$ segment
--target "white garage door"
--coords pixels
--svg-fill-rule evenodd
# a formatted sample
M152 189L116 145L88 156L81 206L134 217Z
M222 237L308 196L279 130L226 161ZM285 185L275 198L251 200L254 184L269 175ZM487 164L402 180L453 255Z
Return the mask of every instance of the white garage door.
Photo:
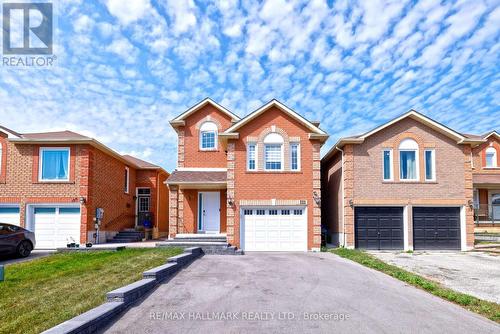
M49 248L66 247L67 243L72 242L80 243L80 207L33 207L33 214L32 223L36 241L36 248Z
M307 251L307 217L305 207L290 207L278 208L274 207L272 208L242 208L241 215L241 232L242 248L246 251Z
M4 223L11 224L19 226L20 224L20 211L19 206L0 206L0 223Z

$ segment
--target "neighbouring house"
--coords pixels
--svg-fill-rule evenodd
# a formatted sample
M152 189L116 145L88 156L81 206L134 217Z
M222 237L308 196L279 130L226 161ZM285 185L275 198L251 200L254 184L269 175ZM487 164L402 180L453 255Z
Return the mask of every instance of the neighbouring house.
M466 250L474 247L473 169L471 163L473 148L484 143L483 138L472 138L455 131L411 109L403 115L364 134L340 139L322 159L323 224L332 243L351 248L416 250L425 249L445 249Z
M19 225L35 232L38 248L48 248L63 247L69 242L83 243L95 241L95 227L94 220L96 208L104 208L104 215L99 231L99 242L103 242L114 237L116 233L128 229L142 229L141 225L147 215L151 219L154 227L154 236L168 235L168 189L163 183L170 175L160 167L130 156L122 156L94 139L70 131L21 134L0 126L0 221Z
M476 227L476 232L500 232L500 134L494 130L481 136L467 135L472 138L485 141L472 149L472 163L474 194L474 203L476 211L475 217Z
M242 119L222 106L207 98L169 122L178 133L178 165L167 180L170 194L170 222L169 233L171 238L179 234L214 234L226 236L229 244L248 251L296 251L319 250L321 241L321 221L320 198L321 194L320 171L320 148L329 136L319 126L319 122L311 122L278 101L272 100Z

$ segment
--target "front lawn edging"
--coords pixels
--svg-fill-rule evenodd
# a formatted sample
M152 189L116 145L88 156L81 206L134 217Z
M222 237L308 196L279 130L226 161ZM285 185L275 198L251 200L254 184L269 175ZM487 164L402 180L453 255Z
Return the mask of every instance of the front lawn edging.
M94 333L103 328L126 309L149 293L165 280L171 278L176 275L179 271L193 262L204 254L201 248L196 247L186 248L182 254L168 258L166 264L143 272L143 279L133 283L114 290L107 293L107 302L97 307L75 317L45 331L41 334L89 334Z
M339 256L358 263L364 266L378 271L393 277L408 284L426 291L436 296L460 306L466 309L489 319L500 324L500 305L493 302L488 301L444 287L440 283L430 280L419 275L398 267L394 265L388 264L381 260L361 250L340 248L329 250L329 251Z

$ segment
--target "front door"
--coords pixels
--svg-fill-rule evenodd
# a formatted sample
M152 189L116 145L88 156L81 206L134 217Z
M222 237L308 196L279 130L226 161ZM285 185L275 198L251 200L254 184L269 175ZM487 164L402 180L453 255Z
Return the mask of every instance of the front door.
M220 233L220 192L200 192L199 195L199 227L198 225L199 230L208 233Z

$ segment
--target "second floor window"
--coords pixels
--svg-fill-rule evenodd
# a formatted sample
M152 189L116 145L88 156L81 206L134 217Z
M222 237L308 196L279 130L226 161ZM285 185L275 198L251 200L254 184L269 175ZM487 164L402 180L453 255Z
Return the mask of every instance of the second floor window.
M291 158L290 165L291 170L296 171L300 170L300 147L298 143L294 143L290 144L290 154Z
M392 150L390 149L384 149L383 152L383 180L387 181L393 179L393 173Z
M215 123L211 122L206 122L201 125L200 130L200 149L203 150L215 150L217 147L217 127Z
M129 192L129 168L127 167L125 167L124 176L124 192L128 194Z
M70 148L41 148L40 151L39 179L41 181L69 181L69 172Z
M418 144L414 140L410 139L406 139L401 142L399 147L400 159L400 180L411 181L418 181Z
M485 156L486 167L497 167L497 152L495 148L494 147L490 147L486 149L486 158Z
M248 170L256 170L256 144L252 143L253 144L248 144L247 154L248 154L247 160L248 162L248 167L247 165Z
M264 139L264 154L265 166L264 166L266 170L283 170L283 138L280 134L276 133L269 133Z
M428 181L433 181L436 179L435 174L435 151L433 150L425 150L425 180Z

